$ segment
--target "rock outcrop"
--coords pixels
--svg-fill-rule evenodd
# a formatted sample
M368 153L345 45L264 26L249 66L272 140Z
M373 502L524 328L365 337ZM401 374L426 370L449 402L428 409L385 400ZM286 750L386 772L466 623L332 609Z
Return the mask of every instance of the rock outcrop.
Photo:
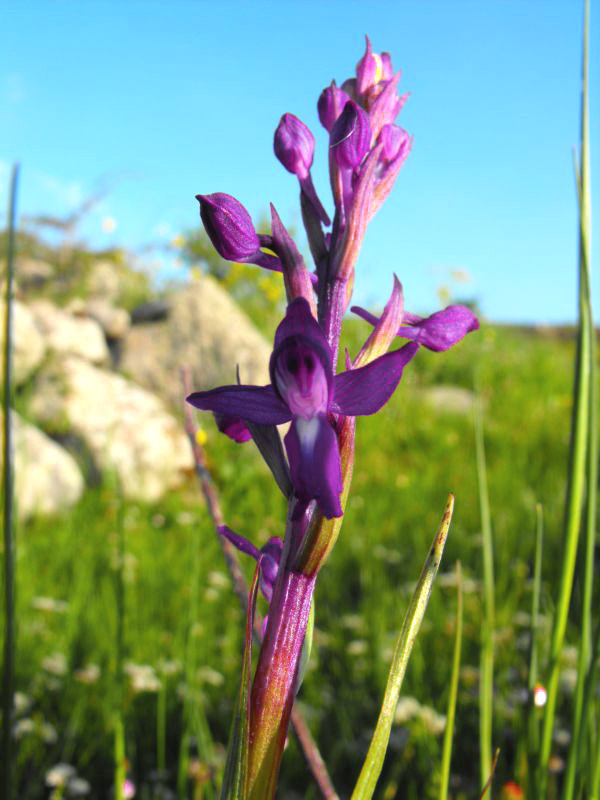
M241 380L246 383L264 384L269 382L268 368L271 346L257 330L239 307L214 279L204 275L169 297L170 312L166 320L133 326L124 340L120 368L137 383L167 399L173 409L180 412L183 401L183 393L179 371L183 367L191 369L194 390L199 390L236 382L236 366L239 366Z
M39 430L22 419L16 412L12 412L12 419L14 430L15 470L15 494L18 517L22 518L41 513L55 513L71 507L80 497L84 489L84 481L80 470L75 460L68 452ZM0 464L3 455L0 451ZM0 410L0 421L3 416Z
M150 502L158 499L168 490L180 484L186 475L191 473L193 465L189 443L181 426L167 410L159 398L117 374L97 367L77 357L69 356L54 362L53 371L43 376L31 404L33 414L47 427L67 430L80 437L91 453L96 464L103 470L115 473L125 496L131 499Z

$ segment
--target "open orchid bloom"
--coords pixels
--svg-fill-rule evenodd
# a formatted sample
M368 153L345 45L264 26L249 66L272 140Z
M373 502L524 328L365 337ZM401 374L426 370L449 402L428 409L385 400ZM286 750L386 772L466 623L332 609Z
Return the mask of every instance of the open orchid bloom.
M326 518L339 517L343 513L340 503L342 484L339 449L333 415L357 416L374 414L389 400L400 380L404 368L418 350L418 344L412 342L398 350L379 357L364 367L334 375L331 350L319 325L312 315L307 300L298 297L289 305L284 319L277 328L270 364L271 384L267 386L231 385L192 394L186 400L196 408L255 423L277 425L292 421L285 442L294 492L298 499L306 503L315 498Z

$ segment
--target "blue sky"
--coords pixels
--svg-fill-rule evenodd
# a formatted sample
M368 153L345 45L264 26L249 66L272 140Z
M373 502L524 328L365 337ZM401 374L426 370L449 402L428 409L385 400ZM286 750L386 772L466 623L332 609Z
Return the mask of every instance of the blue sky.
M390 51L395 68L404 70L400 88L412 95L397 121L414 136L414 148L389 199L369 229L358 266L355 298L361 303L382 304L389 293L393 270L404 283L407 308L418 312L438 308L437 288L449 284L455 297L476 297L486 316L496 321L566 322L574 320L576 308L576 214L571 147L578 142L582 9L578 0L403 0L371 2L222 2L84 2L4 0L0 62L0 201L5 208L10 163L18 159L22 168L19 212L66 214L99 187L109 191L84 222L80 234L96 246L118 244L139 251L147 245L157 246L143 257L156 263L163 257L160 245L199 222L195 194L223 191L237 196L257 219L272 200L286 223L299 223L296 183L272 155L272 134L282 113L290 110L306 122L318 138L313 177L325 205L331 208L326 169L327 139L316 114L316 98L333 77L340 83L352 73L364 47L364 34L369 32L375 49ZM592 7L591 70L592 186L600 193L594 150L600 128L597 82L600 13ZM595 307L600 310L600 281L594 276ZM108 218L117 224L113 231L102 230Z

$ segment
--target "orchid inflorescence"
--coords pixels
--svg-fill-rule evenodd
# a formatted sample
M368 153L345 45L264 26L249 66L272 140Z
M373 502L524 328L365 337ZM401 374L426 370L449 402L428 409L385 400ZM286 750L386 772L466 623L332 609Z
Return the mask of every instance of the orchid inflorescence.
M213 412L219 429L237 442L254 440L289 503L284 539L272 539L261 549L223 525L219 532L241 550L256 559L260 585L270 607L248 707L244 797L265 798L273 796L294 697L316 578L339 534L353 469L355 417L377 413L391 398L407 365L422 346L434 351L446 350L479 325L472 311L456 304L425 318L404 311L402 286L395 275L391 295L379 318L356 306L350 309L373 327L354 360L346 351L344 371L336 372L342 321L351 301L355 266L367 226L387 196L412 146L412 139L395 121L408 96L396 93L401 74L393 72L389 53L374 54L367 36L365 53L358 63L355 75L339 87L332 81L318 99L318 117L329 134L329 170L334 206L332 222L318 196L311 177L315 140L307 126L293 114L284 114L274 134L274 151L281 164L299 179L302 218L315 268L312 273L272 205L270 235L257 234L250 215L239 201L224 192L198 196L202 221L215 249L226 260L249 263L282 273L288 303L285 316L276 329L269 367L271 383L265 386L234 384L192 393L186 400L198 409ZM289 423L283 448L277 426ZM389 350L397 337L408 341L397 350Z

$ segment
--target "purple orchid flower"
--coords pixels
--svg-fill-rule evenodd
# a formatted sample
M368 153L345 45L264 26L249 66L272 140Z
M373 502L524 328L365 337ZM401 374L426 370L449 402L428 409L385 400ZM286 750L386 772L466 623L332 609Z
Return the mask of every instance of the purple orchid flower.
M335 427L335 415L353 416L374 414L389 400L400 380L404 368L418 350L418 343L411 342L398 350L379 357L363 367L334 374L332 351L306 300L301 297L289 304L286 315L276 330L273 352L270 361L271 384L267 386L231 385L192 394L186 400L198 409L216 412L253 423L277 425L292 421L285 442L293 488L302 510L314 498L326 518L343 516L340 498L342 483L339 447Z
M409 339L435 352L447 351L458 342L468 333L479 329L479 322L476 316L468 307L461 305L452 305L425 318L406 312L402 314L402 322L399 327L396 335L402 338ZM379 318L362 308L354 305L350 310L374 326L379 322Z

